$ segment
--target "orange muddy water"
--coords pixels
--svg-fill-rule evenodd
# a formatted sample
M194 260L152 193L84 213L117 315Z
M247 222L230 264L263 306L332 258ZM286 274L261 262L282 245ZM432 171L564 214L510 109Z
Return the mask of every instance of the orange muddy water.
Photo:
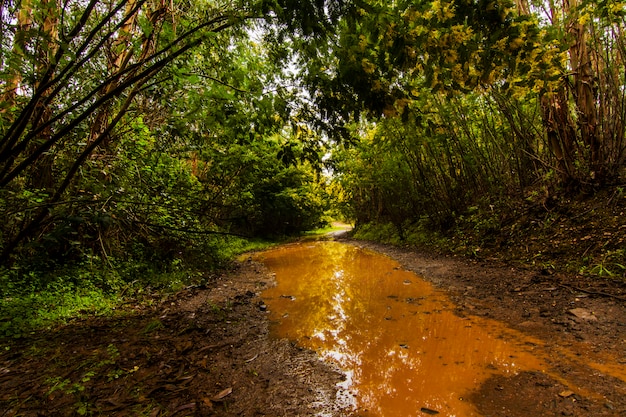
M493 374L509 375L524 370L541 370L545 367L536 351L542 343L524 336L494 321L476 317L461 318L453 313L454 306L443 293L411 272L402 270L396 262L382 255L330 240L289 245L262 253L257 258L276 274L277 285L263 293L276 337L289 338L302 346L316 351L326 360L335 362L348 375L343 387L351 393L358 415L379 417L439 415L463 417L480 415L465 397Z

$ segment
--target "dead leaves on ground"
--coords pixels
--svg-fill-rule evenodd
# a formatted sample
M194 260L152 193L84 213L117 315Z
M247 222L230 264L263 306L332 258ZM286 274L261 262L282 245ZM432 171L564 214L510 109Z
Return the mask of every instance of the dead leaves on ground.
M7 394L0 397L0 408L12 414L31 414L54 409L62 414L89 413L119 413L123 415L137 413L155 416L203 412L210 412L216 405L226 402L234 390L227 380L216 381L220 375L213 375L215 365L213 355L217 350L238 343L235 337L228 338L221 334L207 334L207 328L197 323L190 324L187 316L171 314L160 327L148 332L143 331L150 322L151 318L141 317L128 318L104 325L98 322L107 319L94 319L79 326L69 326L30 342L28 346L12 346L12 354L0 355L0 391Z

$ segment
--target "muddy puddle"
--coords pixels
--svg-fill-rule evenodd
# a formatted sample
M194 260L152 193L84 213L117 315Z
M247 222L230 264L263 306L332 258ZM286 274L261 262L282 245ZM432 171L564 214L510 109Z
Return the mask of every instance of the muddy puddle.
M475 317L462 318L453 313L454 306L443 293L411 272L402 270L396 262L382 255L337 242L323 241L288 245L258 255L258 259L268 266L276 276L277 285L261 294L269 310L275 336L292 340L304 347L317 351L325 360L335 362L345 373L347 378L343 385L353 402L358 415L375 417L440 415L464 417L480 415L466 398L490 377L498 374L508 376L524 371L541 371L546 368L540 355L541 343L491 320Z

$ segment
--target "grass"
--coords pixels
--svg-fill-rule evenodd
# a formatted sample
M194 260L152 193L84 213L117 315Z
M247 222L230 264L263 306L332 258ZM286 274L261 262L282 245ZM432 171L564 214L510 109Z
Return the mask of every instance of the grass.
M229 261L235 259L240 255L249 252L264 250L279 244L277 242L260 239L247 239L234 236L218 236L217 247L219 248L216 254L219 258Z
M79 317L112 315L121 310L124 303L131 299L135 303L150 303L155 292L169 293L178 291L186 286L204 282L211 277L211 269L225 268L242 253L269 248L277 243L261 240L251 240L228 236L219 236L206 248L205 257L201 261L193 260L174 259L164 268L157 267L146 261L118 261L110 258L108 263L100 263L96 269L93 264L77 264L43 272L16 270L0 270L0 339L24 337L68 322Z
M354 238L396 245L426 248L443 253L452 253L478 259L500 260L521 267L568 274L626 281L626 229L623 215L626 211L626 198L616 198L609 190L589 196L583 195L575 199L559 196L547 207L540 202L503 203L495 207L490 206L471 208L463 215L456 218L455 223L444 230L435 230L420 222L406 222L399 226L389 223L378 223L360 224L353 234Z
M107 315L112 313L120 303L120 295L107 293L97 288L90 287L84 288L78 288L69 284L68 286L20 295L5 297L0 302L0 337L7 337L18 338L40 330L64 323L73 318L83 315Z

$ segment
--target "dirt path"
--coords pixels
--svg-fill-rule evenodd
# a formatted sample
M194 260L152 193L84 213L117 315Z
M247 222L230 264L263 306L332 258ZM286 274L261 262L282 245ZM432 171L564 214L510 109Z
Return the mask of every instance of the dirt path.
M464 259L427 254L368 242L353 242L353 244L383 253L399 261L405 268L413 271L446 291L457 306L457 314L484 316L506 323L510 327L536 338L537 342L548 354L549 369L542 373L522 373L512 378L494 377L477 390L470 399L485 416L519 417L526 416L626 416L626 287L623 283L604 280L593 281L579 277L570 277L516 269L490 262L472 262Z
M190 288L164 300L154 300L154 307L148 308L131 306L117 318L97 318L80 321L13 343L0 356L0 416L65 416L88 415L124 416L287 416L339 415L336 384L343 378L338 371L320 362L312 352L300 349L288 341L269 338L267 316L258 293L272 283L272 276L261 266L251 262L243 262L213 283L210 288Z
M338 371L320 362L315 355L284 340L269 338L267 317L260 294L272 281L271 273L252 261L245 261L207 287L188 289L167 299L155 299L151 307L129 305L114 318L95 318L79 321L8 344L3 340L0 358L0 416L112 415L121 416L314 416L347 416L351 414L336 385L343 377ZM485 416L626 416L626 288L618 283L606 281L590 282L448 257L435 256L364 242L350 243L383 252L447 291L456 304L458 315L482 315L501 321L533 337L550 353L550 373L523 373L511 378L496 377L488 381L469 398Z

